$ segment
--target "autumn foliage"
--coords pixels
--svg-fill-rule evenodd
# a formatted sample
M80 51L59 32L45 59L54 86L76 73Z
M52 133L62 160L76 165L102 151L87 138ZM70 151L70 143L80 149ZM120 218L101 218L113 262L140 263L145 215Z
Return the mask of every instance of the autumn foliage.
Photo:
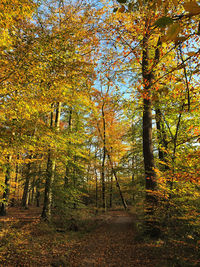
M9 213L9 206L21 206L26 209L35 205L42 208L41 215L46 222L74 220L79 211L86 209L95 214L121 205L125 208L135 209L140 219L144 234L155 238L175 235L177 239L182 234L184 240L190 235L196 245L200 239L199 217L200 173L200 152L199 148L200 134L199 107L200 109L199 70L200 6L198 1L182 1L170 0L138 1L120 0L110 3L96 1L92 4L82 1L40 1L2 0L0 4L0 184L0 215L4 216ZM72 228L77 226L74 222Z

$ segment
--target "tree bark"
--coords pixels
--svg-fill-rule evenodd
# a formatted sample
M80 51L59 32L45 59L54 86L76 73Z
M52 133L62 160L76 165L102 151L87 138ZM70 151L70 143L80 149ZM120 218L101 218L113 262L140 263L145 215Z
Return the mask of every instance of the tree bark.
M36 206L39 207L40 207L40 194L41 180L42 170L42 166L41 168L42 163L40 163L38 169L38 173L36 183Z
M109 202L109 207L112 208L113 193L113 172L111 172L110 179L110 187Z
M33 204L34 203L35 189L35 180L36 178L34 173L32 184L31 188L32 187L30 202L30 204Z
M95 204L96 210L98 207L98 176L96 166L95 168Z
M55 124L55 128L58 133L60 129L60 124L61 110L61 102L58 102L57 105L56 109Z
M26 177L24 187L22 199L22 203L21 204L23 208L28 209L29 192L30 188L30 183L31 167L31 162L30 162L27 164ZM30 155L29 157L30 161L32 158L32 155Z
M106 210L106 206L105 191L106 190L105 187L105 167L106 151L106 128L105 117L104 108L104 104L103 102L102 109L102 114L103 130L103 152L102 165L101 172L102 188L102 207L104 211Z
M15 181L14 190L14 194L12 200L12 204L11 202L12 207L14 207L16 202L16 198L15 200L16 196L17 186L18 181L19 169L19 165L17 161L15 171ZM19 160L19 153L17 156L17 160Z
M156 177L154 159L153 151L152 132L152 119L151 96L152 82L153 76L150 70L149 61L149 46L148 48L149 33L147 33L151 30L147 26L145 35L143 38L143 42L142 65L142 72L144 88L143 89L144 94L143 97L143 148L144 166L145 172L146 194L146 199L149 207L151 211L149 212L153 212L150 206L156 201L156 198L152 191L156 190Z
M132 200L134 204L135 198L135 189L134 191L135 187L135 168L134 170L135 164L135 159L133 155L132 157L132 163L131 170L132 168L131 175L132 173L131 177L132 189Z
M1 203L0 216L5 216L7 212L8 200L9 200L10 188L11 171L11 163L10 165L11 160L11 156L9 155L8 155L6 167L5 182L5 189L3 195L3 202Z
M38 187L36 187L36 207L40 207L40 192Z
M43 209L42 214L42 218L43 218L48 221L52 220L51 219L52 207L52 187L54 179L55 165L56 164L55 157L53 156L51 151L49 151L48 155L47 170L47 174L45 186L44 201Z
M160 162L160 166L161 170L166 170L170 167L167 166L167 161L166 157L167 155L165 151L168 149L167 148L167 137L166 132L164 127L164 123L162 118L162 114L160 108L158 107L158 103L156 103L155 115L156 121L157 132L158 140L158 155ZM165 150L164 152L163 150L164 148Z
M69 182L69 171L70 173L69 167L67 162L66 167L64 181L64 187L65 189L68 188ZM69 111L68 126L68 134L70 134L72 130L72 109L71 106ZM68 152L68 156L70 156L69 150Z
M44 201L43 210L41 215L43 219L49 221L51 220L52 210L52 188L55 176L55 172L56 162L55 154L53 150L49 149L48 157L46 174L47 174L45 186ZM60 125L61 108L61 104L59 101L56 106L55 124L55 128L58 133ZM50 126L52 129L53 125L53 111L52 109L51 116Z
M120 196L123 206L125 210L127 209L127 205L125 200L123 196L123 195L118 179L117 174L113 166L113 161L112 163L111 157L108 151L107 152L107 153L109 161L111 168L113 176L114 175L116 183L116 185L119 191Z
M142 49L143 49L142 54L142 66L143 88L143 151L144 165L145 175L146 197L146 227L145 231L147 235L149 235L154 238L158 238L160 235L160 230L158 226L157 227L157 222L155 216L155 212L157 204L157 198L155 193L157 185L154 158L153 150L152 131L152 109L151 96L153 88L152 83L153 85L153 68L151 65L151 61L149 57L149 49L150 51L149 42L150 34L151 30L149 26L148 17L146 23L145 33L143 38ZM156 65L159 59L159 53L158 45L160 41L159 39L155 52L154 64Z

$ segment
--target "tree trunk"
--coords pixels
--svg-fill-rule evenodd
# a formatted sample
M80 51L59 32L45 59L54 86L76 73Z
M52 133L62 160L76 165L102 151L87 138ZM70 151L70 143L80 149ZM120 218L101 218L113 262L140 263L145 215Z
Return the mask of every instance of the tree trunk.
M105 167L106 151L106 128L105 119L104 108L104 104L103 102L102 109L102 113L103 129L103 152L102 165L101 172L102 188L102 207L104 211L106 210L106 206L105 191Z
M143 150L144 164L145 174L146 188L147 192L146 193L146 197L147 201L154 202L155 200L155 196L149 191L154 191L156 188L156 179L154 159L153 151L152 136L152 115L151 104L151 100L149 99L144 98L143 107Z
M109 207L112 208L113 193L113 172L111 172L110 179L110 187L109 202Z
M67 162L66 167L64 181L64 187L65 189L68 188L69 182L69 170L70 172L69 167ZM68 134L70 134L72 130L72 108L70 108L69 112L68 127ZM68 150L68 155L70 158L70 154ZM69 143L70 145L70 142Z
M32 189L30 201L30 204L33 204L34 203L35 189L35 177L36 179L35 175L34 175L32 183Z
M40 163L38 169L38 173L36 183L36 199L35 197L36 201L36 206L39 207L40 205L40 191L41 183L42 167L42 163Z
M60 129L60 123L61 109L61 102L59 102L58 101L56 110L55 123L55 128L58 133Z
M150 30L147 26L145 35L143 38L143 43L142 66L142 72L144 88L143 87L144 92L143 99L143 147L144 167L145 171L146 193L147 207L150 213L153 213L152 204L156 202L156 198L153 192L156 188L156 177L154 159L153 151L152 132L152 118L151 99L152 79L153 77L150 71L148 49L149 51L148 42L149 36L148 31Z
M15 181L14 190L14 194L12 200L11 206L14 207L16 202L16 198L15 200L16 196L17 186L18 181L19 169L19 165L17 161L15 171ZM19 160L19 155L18 153L17 160Z
M52 188L55 176L55 172L56 162L55 154L50 148L49 150L48 157L46 174L47 174L45 186L44 201L43 209L42 214L42 218L48 221L52 220L51 219L52 209ZM61 108L61 104L59 101L56 106L55 124L55 128L58 133L59 130L60 122ZM53 126L53 110L51 113L51 118L50 125L51 129Z
M162 148L162 143L163 145L162 139L161 126L162 122L161 119L162 121L161 115L162 117L161 111L159 107L156 107L155 111L156 125L157 129L158 143L158 152L159 160L162 161L164 160L164 154ZM158 103L157 104L158 106Z
M98 207L98 176L96 166L95 168L95 204L96 210Z
M11 160L11 156L9 155L8 155L6 167L5 182L5 189L3 195L3 202L1 203L0 216L5 216L7 212L7 208L9 197L10 191L10 187L11 171L11 163L10 165Z
M109 152L107 150L107 153L110 165L112 170L112 174L114 175L116 183L116 185L119 191L120 196L123 206L125 210L127 209L127 205L125 200L123 196L123 195L118 179L117 174L113 166L113 163L110 156Z
M40 192L38 187L36 187L36 206L39 207L40 207Z
M42 218L43 218L48 221L52 220L51 219L52 205L52 187L54 179L55 165L56 163L55 158L52 154L50 150L49 150L47 166L47 174L45 186L44 201L43 209L42 214Z
M146 195L146 216L147 214L146 223L146 228L145 232L152 237L157 238L160 236L160 230L158 226L154 215L157 203L157 198L155 192L157 184L156 179L155 167L153 151L152 130L152 114L151 91L153 88L152 84L153 82L153 69L151 66L149 55L149 50L150 50L148 42L149 42L150 32L151 31L148 24L148 19L146 19L146 30L145 34L143 38L142 49L143 49L142 54L142 65L143 89L143 147L144 167L145 173ZM155 51L155 65L159 59L159 52L158 48L159 40Z
M167 140L166 133L164 127L164 123L162 118L162 114L160 108L158 107L158 103L156 103L155 115L156 121L157 132L158 140L158 154L160 162L160 166L161 170L166 170L170 167L167 166L167 161L166 157L167 155L165 151L163 151L163 149L167 150Z
M30 188L30 183L31 167L31 163L30 161L27 165L26 176L24 187L22 199L22 204L21 204L23 208L28 209L29 192ZM32 158L32 154L29 158L31 160Z
M131 168L132 170L131 175L132 173L131 177L132 189L132 200L134 204L135 198L135 189L134 191L135 187L135 171L134 166L135 168L134 164L135 166L135 160L133 155L132 160L132 164Z
M111 166L112 172L114 174L115 180L116 181L116 185L119 191L119 194L120 194L121 200L125 210L127 209L127 205L122 193L122 194L121 187L120 187L119 181L118 181L117 175L114 168L113 168L113 163L112 163L111 157L110 157L109 151L107 150L107 148L106 148L106 139L105 139L106 138L106 128L105 128L105 116L104 116L104 109L103 110L104 106L102 106L103 129L104 129L104 133L102 137L101 132L100 130L97 122L98 131L99 131L101 138L103 142L103 147L105 151L104 152L105 152L105 154L103 153L103 156L106 156L107 153L110 165ZM103 198L103 196L104 196L104 203L105 203L105 191L104 191L104 195L102 194L102 198ZM105 180L104 180L104 190L105 190ZM102 162L103 163L103 161ZM105 161L105 160L104 160ZM103 177L104 178L104 177ZM103 191L103 190L102 190ZM106 205L105 206L106 206Z

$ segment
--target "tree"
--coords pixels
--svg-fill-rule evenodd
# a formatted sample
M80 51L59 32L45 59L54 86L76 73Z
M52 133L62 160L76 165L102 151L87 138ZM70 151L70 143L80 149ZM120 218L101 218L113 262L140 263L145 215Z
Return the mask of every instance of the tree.
M171 16L171 11L177 3L172 3L160 4L156 1L119 1L120 7L114 9L114 13L110 15L107 21L107 38L109 43L114 45L119 48L122 53L120 61L124 69L139 69L141 72L138 78L139 85L138 90L143 100L143 151L145 175L146 187L146 195L148 214L154 214L155 206L157 199L155 191L157 187L156 179L155 164L153 149L152 122L152 104L154 93L158 89L165 79L169 79L174 71L183 68L186 82L186 89L189 107L190 103L189 90L187 79L187 72L184 64L191 58L183 59L178 65L168 69L166 69L168 56L176 50L178 44L179 46L189 38L196 39L196 35L198 35L198 31L193 32L192 27L188 22L188 18L198 14L199 7L197 3L180 3L187 13L184 14ZM157 105L157 119L158 133L160 130L159 109ZM189 35L185 36L181 36L183 27L187 27ZM191 54L194 56L198 54L198 50ZM161 141L166 143L166 137ZM161 68L164 72L158 72ZM196 6L196 11L194 11L194 6Z
M116 185L118 189L122 203L125 209L127 208L127 205L123 195L117 173L115 169L115 166L119 160L125 149L125 145L122 144L122 139L123 133L122 127L124 127L124 123L123 125L121 120L120 124L117 117L118 116L117 101L112 100L113 95L112 92L109 92L110 88L110 83L109 81L105 92L103 90L105 86L101 85L101 91L95 90L93 94L94 107L92 123L94 124L94 128L102 148L102 157L101 172L102 194L102 207L105 211L106 207L106 190L105 173L106 157L108 160L107 164L110 170L111 176L113 175L115 177Z

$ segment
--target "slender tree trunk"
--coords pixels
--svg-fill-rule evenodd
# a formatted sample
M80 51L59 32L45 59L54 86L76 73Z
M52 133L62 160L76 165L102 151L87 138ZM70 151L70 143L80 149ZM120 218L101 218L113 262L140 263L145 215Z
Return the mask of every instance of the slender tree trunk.
M119 191L120 196L123 206L125 210L127 209L127 205L125 200L123 196L123 195L118 179L117 174L113 166L113 161L112 163L111 157L108 151L107 152L107 153L109 161L111 168L113 176L114 175L116 183L116 185Z
M30 192L29 193L30 188L30 184L31 170L31 163L30 161L27 165L26 176L24 187L22 199L22 207L26 209L28 209L29 194ZM31 154L29 158L30 160L32 159L32 155Z
M162 114L160 108L158 107L158 103L156 103L155 115L156 121L157 132L158 140L158 154L160 162L160 166L161 170L166 170L168 169L166 156L167 156L166 152L165 152L167 149L167 137L166 132L164 128L164 123L162 118ZM165 151L162 150L164 149Z
M173 140L173 147L172 164L172 172L173 174L175 173L175 169L176 153L177 145L177 141L180 125L183 112L185 104L183 103L181 107L181 109L178 117L178 121L176 126L176 130ZM172 177L169 181L170 191L171 191L169 195L169 200L172 196L172 192L174 184L174 178L172 175Z
M19 169L19 165L17 161L15 171L15 181L14 190L14 194L12 200L12 204L11 204L13 208L15 205L16 201L15 197L16 198L17 185L18 181ZM19 160L19 153L17 156L17 160Z
M113 172L111 172L110 179L110 187L109 202L109 207L112 208L113 193Z
M29 186L30 188L29 183L29 179L30 179L27 175L25 183L24 188L22 199L22 207L26 209L28 209L28 205L29 203L28 204L29 196Z
M11 171L11 157L12 156L8 155L6 167L5 180L5 189L3 195L3 202L1 204L0 212L0 216L5 216L7 212L8 200L9 200L10 188Z
M98 176L96 166L95 168L95 204L96 210L98 207Z
M36 206L39 207L40 207L40 192L38 186L36 188Z
M105 119L104 108L104 104L103 102L102 109L102 113L103 129L103 152L102 165L101 172L102 188L102 207L104 211L106 210L106 206L105 191L106 190L105 185L105 167L106 151L106 128Z
M35 179L36 179L35 175L34 175L32 183L32 189L30 201L32 205L34 203L35 189Z
M132 169L131 167L132 171L131 173L132 173L131 177L132 187L132 200L134 204L135 198L135 190L134 192L135 186L135 171L134 166L135 168L134 164L135 166L135 160L133 155L132 160Z
M40 193L41 181L42 169L41 164L40 162L38 169L38 176L36 182L36 206L39 207L40 205Z
M103 210L106 210L105 195L105 156L106 158L105 152L105 148L103 148L103 156L102 160L101 173L102 189L102 206Z
M162 161L164 160L164 154L162 148L162 144L163 144L162 140L161 125L162 124L161 119L162 121L161 115L162 117L161 111L159 107L156 107L155 111L156 125L157 129L158 143L158 152L159 160ZM158 103L157 104L158 106Z
M69 182L69 171L70 173L69 167L67 162L66 167L64 181L64 187L65 189L68 188ZM68 127L68 134L70 134L72 130L72 108L70 108L69 112ZM70 154L68 150L68 155L70 158Z
M47 174L45 186L44 201L43 209L42 214L42 218L43 218L48 221L52 220L51 219L52 205L52 187L54 179L55 168L55 164L56 164L55 158L51 151L50 150L48 155L47 170Z
M145 36L143 38L143 43L142 66L142 72L144 88L143 87L144 92L143 99L143 148L144 166L145 172L146 192L147 208L149 209L149 213L153 213L152 204L156 203L156 198L153 192L156 188L156 177L154 159L153 151L152 132L152 116L151 97L152 81L153 77L151 71L150 71L148 50L149 50L148 44L149 36L148 31L151 30L147 27Z
M60 124L61 110L61 102L59 102L58 101L56 110L55 123L55 128L58 133L60 129Z
M68 132L71 132L72 128L72 108L70 108L69 113L68 126Z
M52 209L52 188L55 176L55 172L56 162L55 153L50 149L49 149L47 165L47 169L46 174L47 174L45 186L44 201L43 209L42 214L42 218L48 221L52 220L51 219ZM59 101L56 106L55 124L55 128L58 133L59 130L60 121L61 109L61 104ZM50 126L52 129L53 125L53 110L51 113L51 117Z
M104 135L102 136L98 123L97 124L98 130L99 132L104 145L105 151L105 157L107 153L109 161L112 171L112 172L114 175L116 183L117 188L118 188L121 199L123 205L125 210L127 209L127 205L122 193L121 189L117 176L116 172L113 166L113 162L112 161L109 153L106 147L105 134L106 133L105 130L105 121L104 112L102 112L103 118L104 118L103 122L104 120ZM104 196L104 202L105 200L105 194ZM103 105L102 107L102 111L103 111ZM105 181L104 182L105 184Z

